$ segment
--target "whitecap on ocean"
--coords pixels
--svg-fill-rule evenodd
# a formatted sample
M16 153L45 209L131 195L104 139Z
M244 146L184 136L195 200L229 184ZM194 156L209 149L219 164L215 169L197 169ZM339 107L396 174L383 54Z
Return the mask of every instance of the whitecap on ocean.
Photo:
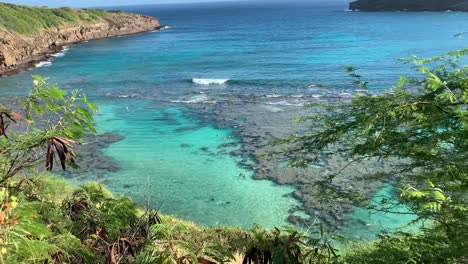
M216 85L224 84L228 81L230 80L228 79L211 79L197 78L193 78L192 81L193 83L201 85L207 85L218 84Z
M36 68L49 66L52 65L52 62L48 61L44 61L40 62L35 66Z

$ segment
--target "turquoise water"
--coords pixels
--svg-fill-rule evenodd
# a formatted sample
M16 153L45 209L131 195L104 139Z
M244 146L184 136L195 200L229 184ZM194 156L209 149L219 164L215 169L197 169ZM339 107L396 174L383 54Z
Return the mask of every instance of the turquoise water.
M203 122L186 104L191 103L203 104L237 95L287 95L315 94L317 90L310 89L310 85L322 84L327 89L347 90L350 83L343 69L345 65L352 65L361 69L359 73L372 83L371 89L387 88L395 83L396 77L412 72L397 59L413 55L428 56L467 46L467 40L452 37L468 28L468 13L433 13L429 12L409 13L379 13L345 12L346 3L323 6L316 4L273 4L225 3L220 4L141 6L124 8L125 10L157 16L170 28L162 31L89 42L72 46L48 65L10 77L0 79L0 95L23 94L30 88L31 74L39 74L67 89L81 88L102 107L96 119L99 132L117 132L126 138L105 149L104 153L120 165L122 170L86 178L103 180L114 192L127 194L140 203L144 201L148 176L151 184L152 205L166 213L170 213L205 224L227 224L248 226L258 223L268 227L285 224L289 209L299 204L291 197L292 187L276 185L268 181L256 181L251 179L252 172L238 166L239 157L231 155L229 151L239 147L232 131ZM365 213L356 210L354 218L360 217ZM247 178L238 177L242 172Z
M285 225L289 208L299 204L290 198L291 188L276 185L269 181L252 179L252 172L239 167L240 158L228 154L240 146L230 130L221 130L209 125L200 125L197 121L189 118L183 108L177 107L163 108L155 107L152 102L144 101L137 102L125 100L104 105L97 116L98 133L115 132L126 137L103 151L122 167L117 173L110 173L105 176L105 182L114 192L131 195L139 203L144 204L144 196L147 192L147 179L149 178L152 207L159 208L164 212L205 224L242 225L249 228L256 223L260 223L268 228Z
M395 206L392 210L392 212L398 212L401 214L390 213L373 210L372 211L362 208L355 208L353 212L348 215L349 222L347 224L340 232L340 234L351 239L360 240L370 240L375 239L376 235L382 232L394 232L400 229L403 229L409 231L414 231L418 230L419 224L412 223L417 219L416 215L410 213L410 210L404 206ZM371 201L371 205L379 207L379 205L382 199L396 198L398 195L392 186L387 185L382 189L375 193Z

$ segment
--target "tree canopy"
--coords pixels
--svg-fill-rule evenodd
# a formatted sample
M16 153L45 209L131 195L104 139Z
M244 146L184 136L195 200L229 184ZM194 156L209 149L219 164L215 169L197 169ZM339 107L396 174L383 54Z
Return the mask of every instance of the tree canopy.
M381 180L393 185L399 190L400 196L396 201L383 201L382 206L390 211L397 202L409 205L421 220L429 220L431 228L443 229L443 239L434 243L447 243L458 260L467 259L463 249L468 244L467 225L468 158L468 67L464 64L468 49L464 49L450 52L440 56L424 59L413 57L406 61L414 64L418 72L415 77L401 77L397 85L387 92L373 94L366 92L358 94L351 102L340 104L315 104L310 106L326 108L325 114L316 114L301 118L301 122L310 122L311 128L307 134L293 135L277 142L289 146L286 152L294 157L291 161L292 166L306 166L321 157L334 154L326 150L332 148L349 156L352 162L359 162L368 158L375 158L385 161L392 158L398 161L391 171L374 171L362 176L362 180ZM333 195L360 198L351 191L335 188L333 181L335 175L331 175L320 182L323 188ZM367 89L368 83L363 81L353 68L349 66L348 70L360 89Z

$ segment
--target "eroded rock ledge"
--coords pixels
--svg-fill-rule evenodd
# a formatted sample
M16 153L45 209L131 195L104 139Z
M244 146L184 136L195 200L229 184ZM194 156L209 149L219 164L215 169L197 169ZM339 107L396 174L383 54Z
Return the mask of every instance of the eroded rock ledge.
M17 73L19 71L33 67L35 63L47 59L52 54L60 51L63 45L71 44L84 41L131 34L160 29L161 27L158 18L135 14L120 13L112 18L92 23L73 25L66 25L31 34L21 34L9 31L0 27L0 76L5 76Z

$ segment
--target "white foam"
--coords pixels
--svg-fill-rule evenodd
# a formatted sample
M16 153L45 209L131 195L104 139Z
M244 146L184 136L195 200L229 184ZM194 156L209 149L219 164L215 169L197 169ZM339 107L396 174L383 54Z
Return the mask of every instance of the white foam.
M58 52L60 53L56 53L51 56L55 57L61 57L65 56L65 52Z
M278 94L277 94L267 94L266 97L269 98L277 98L282 96Z
M165 26L161 27L161 28L150 31L150 32L154 32L152 33L157 32L164 30L170 29L172 27L168 26Z
M64 46L62 51L58 53L51 55L54 57L61 57L65 56L65 53L70 49L66 46Z
M302 103L295 103L286 101L282 100L284 101L270 102L266 102L267 105L271 105L288 106L294 106L298 107L303 106L305 105Z
M303 98L306 96L302 94L298 94L296 95L292 95L289 97L296 98Z
M216 85L224 84L228 81L230 80L228 79L209 79L197 78L193 78L192 81L193 83L203 85L207 85L218 84Z
M269 112L278 113L276 112L281 112L284 110L278 107L269 105L265 105L264 108L268 110Z
M52 65L52 62L48 61L41 61L43 62L38 62L40 63L36 64L36 68L42 67L46 67Z
M340 93L339 96L339 97L346 98L351 98L354 96L352 94L347 92L342 92L344 93Z
M199 94L201 95L196 95L186 100L174 100L170 102L177 103L193 104L204 103L208 103L212 104L217 102L212 100L211 99L210 101L208 96L204 94Z

